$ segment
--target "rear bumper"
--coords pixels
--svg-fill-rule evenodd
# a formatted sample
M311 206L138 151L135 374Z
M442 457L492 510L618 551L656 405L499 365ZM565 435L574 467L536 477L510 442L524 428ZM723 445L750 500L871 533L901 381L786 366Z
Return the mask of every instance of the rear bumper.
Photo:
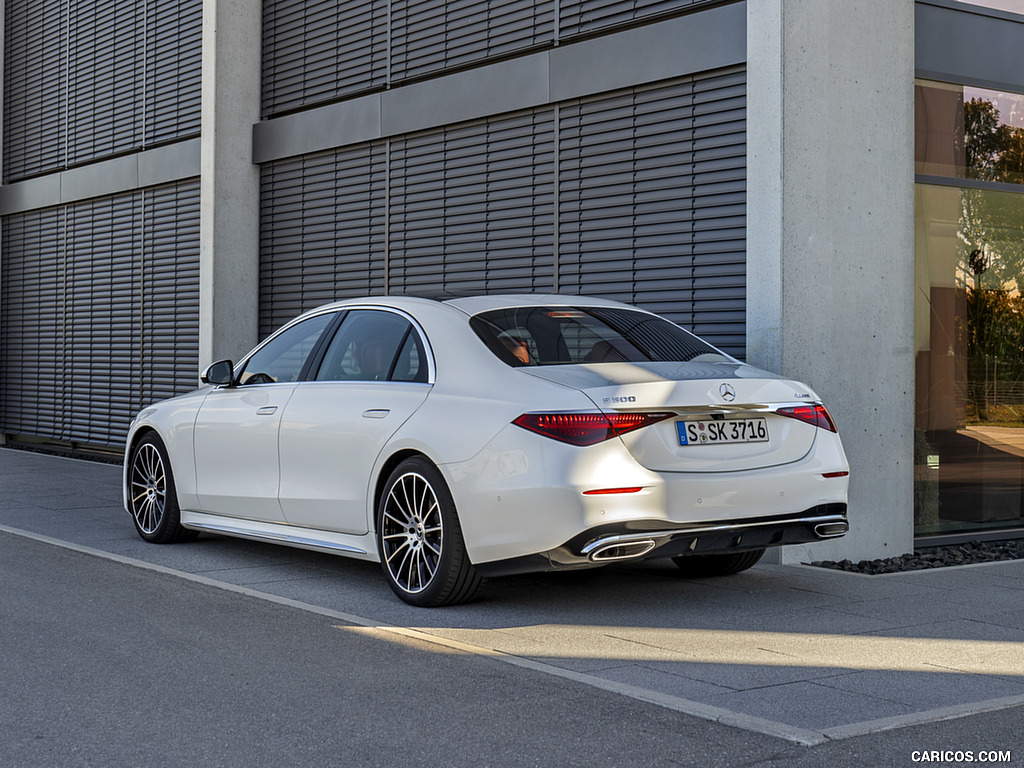
M577 535L558 547L538 554L479 564L475 567L484 576L499 576L520 573L594 567L613 562L695 555L719 554L818 541L844 535L848 530L846 503L820 504L801 513L728 521L716 521L667 524L661 520L635 520L598 526Z

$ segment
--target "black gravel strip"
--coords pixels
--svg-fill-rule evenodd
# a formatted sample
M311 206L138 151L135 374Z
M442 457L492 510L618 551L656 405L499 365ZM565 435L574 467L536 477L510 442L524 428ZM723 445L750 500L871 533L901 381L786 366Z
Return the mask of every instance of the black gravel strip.
M920 548L916 549L913 553L887 559L865 560L855 563L849 560L836 561L817 561L810 564L815 566L869 575L877 575L1005 560L1024 559L1024 540L1012 540L1010 541L972 542L963 544Z

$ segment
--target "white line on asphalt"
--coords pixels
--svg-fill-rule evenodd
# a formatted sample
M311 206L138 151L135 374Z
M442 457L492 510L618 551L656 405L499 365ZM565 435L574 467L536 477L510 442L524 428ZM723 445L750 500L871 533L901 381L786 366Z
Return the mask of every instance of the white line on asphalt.
M242 586L120 555L0 524L0 531L81 553L179 578L323 616L352 625L338 628L378 634L390 641L415 640L445 647L455 651L492 659L515 666L566 679L706 720L781 739L804 746L808 746L921 724L949 720L1023 705L1024 695L978 702L824 729L820 731L801 728L716 707L635 686L608 680L495 650L456 641L416 629L389 624L352 614L326 608Z

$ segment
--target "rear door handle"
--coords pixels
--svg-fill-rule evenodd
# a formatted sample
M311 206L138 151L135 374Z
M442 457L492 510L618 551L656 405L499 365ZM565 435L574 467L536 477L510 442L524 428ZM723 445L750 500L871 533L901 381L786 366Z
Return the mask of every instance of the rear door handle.
M277 409L277 406L265 406L260 408L256 411L257 415L271 415L275 413Z
M370 409L363 412L362 416L365 418L376 419L383 419L390 413L390 409Z

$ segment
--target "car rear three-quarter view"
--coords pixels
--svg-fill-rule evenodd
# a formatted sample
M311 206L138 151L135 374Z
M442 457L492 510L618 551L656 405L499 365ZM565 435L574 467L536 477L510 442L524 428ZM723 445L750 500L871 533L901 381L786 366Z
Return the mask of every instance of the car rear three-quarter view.
M404 601L424 607L470 600L484 577L531 571L591 567L628 560L670 558L688 574L734 574L755 564L766 548L841 536L846 532L848 466L833 419L817 395L805 385L744 365L663 318L616 302L572 296L485 296L440 302L401 297L350 300L319 308L291 322L237 364L222 360L205 373L208 388L146 408L132 425L125 462L125 500L141 535L151 541L169 541L203 531L271 541L379 561L390 586Z

